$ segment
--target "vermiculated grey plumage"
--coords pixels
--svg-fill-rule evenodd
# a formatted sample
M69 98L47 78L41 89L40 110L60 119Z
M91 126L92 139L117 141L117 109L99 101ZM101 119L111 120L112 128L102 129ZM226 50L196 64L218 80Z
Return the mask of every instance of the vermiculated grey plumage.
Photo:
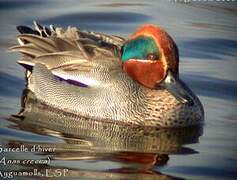
M54 28L53 26L49 29L35 23L35 31L28 28L20 28L21 35L18 36L18 41L20 45L12 47L11 50L23 53L24 57L17 63L34 67L32 74L28 70L28 87L35 95L39 100L58 109L76 114L81 116L112 121L118 121L149 126L184 126L198 124L202 121L203 111L197 98L192 106L178 102L169 92L164 89L156 90L148 89L131 79L122 69L122 65L119 52L125 40L119 37L100 33L81 31L79 29L70 27L66 30L59 28ZM76 81L86 85L80 87L67 82Z

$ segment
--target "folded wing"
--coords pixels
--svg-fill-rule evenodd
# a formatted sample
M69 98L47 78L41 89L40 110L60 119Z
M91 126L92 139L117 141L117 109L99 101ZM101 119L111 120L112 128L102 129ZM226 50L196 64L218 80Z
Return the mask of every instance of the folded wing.
M83 31L73 27L69 27L65 30L61 28L52 26L49 28L42 26L35 22L34 23L34 29L24 26L18 26L17 29L21 33L17 38L19 45L11 47L10 50L15 52L19 52L23 54L22 58L17 62L21 65L26 68L27 71L32 72L33 67L37 64L42 64L48 68L54 76L55 76L70 83L85 87L99 85L105 83L110 79L111 72L121 71L121 63L119 60L120 54L119 54L121 46L124 42L124 39L120 37L93 32Z

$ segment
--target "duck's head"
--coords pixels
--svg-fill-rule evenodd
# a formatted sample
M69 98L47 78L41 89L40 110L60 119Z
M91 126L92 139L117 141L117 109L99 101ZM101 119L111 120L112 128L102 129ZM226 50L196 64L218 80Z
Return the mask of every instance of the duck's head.
M123 63L123 70L128 73L128 75L138 82L144 86L148 88L155 89L162 87L164 87L180 101L192 103L192 99L189 90L183 82L179 80L179 56L178 49L173 39L162 29L156 26L152 25L144 25L137 30L126 42L123 46L121 50L121 59Z

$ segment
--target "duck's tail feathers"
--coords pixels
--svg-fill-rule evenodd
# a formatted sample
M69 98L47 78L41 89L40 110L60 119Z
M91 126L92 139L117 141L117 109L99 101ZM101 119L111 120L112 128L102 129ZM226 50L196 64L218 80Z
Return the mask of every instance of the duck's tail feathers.
M85 59L89 56L85 56L87 53L82 45L76 41L79 39L78 30L75 28L68 27L66 31L61 28L56 28L52 25L48 28L39 24L35 22L34 23L34 29L31 28L26 26L18 26L17 29L20 33L21 34L17 36L17 38L19 45L9 48L9 50L15 52L19 52L23 54L25 59L25 55L29 58L33 59L40 56L48 54L61 52L68 51L77 51L77 55L83 56L83 54Z
M52 33L55 33L55 27L52 25L50 25L50 29L44 26L42 26L35 21L33 21L34 27L34 29L33 29L29 27L20 25L21 26L17 26L17 30L22 34L31 34L38 35L43 37L47 37L52 35Z
M30 57L28 58L33 58L38 57L47 53L45 50L33 44L22 44L24 45L19 45L10 47L9 50L12 52L19 52L26 56Z
M34 59L51 54L53 54L69 52L77 55L78 59L84 59L88 60L97 59L106 59L106 57L114 59L119 56L117 53L120 52L121 47L124 42L124 39L120 37L93 32L87 31L82 31L74 27L69 27L65 29L59 27L49 26L49 28L41 25L34 21L34 29L26 26L18 26L17 28L20 33L17 38L19 45L9 48L9 50L15 52L19 52L23 54L23 58L17 62L26 68L31 67L36 63L33 63Z

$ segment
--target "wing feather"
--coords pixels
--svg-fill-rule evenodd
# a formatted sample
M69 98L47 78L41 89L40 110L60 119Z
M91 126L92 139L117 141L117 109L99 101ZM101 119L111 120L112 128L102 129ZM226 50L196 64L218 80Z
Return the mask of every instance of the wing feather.
M69 82L76 82L91 86L102 84L108 81L111 68L121 71L121 63L119 60L119 56L113 51L120 52L121 47L125 40L121 37L94 32L86 31L82 31L74 27L68 27L66 30L62 28L51 26L49 28L42 26L36 22L34 22L34 29L24 26L18 26L17 28L21 34L17 36L19 44L18 46L11 47L10 50L14 52L20 52L25 56L17 62L28 70L32 71L32 70L36 64L41 64L47 67L50 72L54 75Z
M88 61L82 56L80 56L80 54L76 52L74 53L71 51L60 53L53 53L42 55L30 60L28 59L22 59L17 62L20 64L25 64L33 66L37 63L44 64L48 69L52 69L62 67L69 64L77 63L81 63L85 61Z
M47 53L44 49L40 48L40 47L33 44L23 44L25 45L20 45L14 46L8 49L13 52L19 52L27 56L32 57L30 58L37 57L43 55Z
M49 38L42 37L37 35L27 34L20 34L22 35L18 35L17 38L21 41L26 43L23 44L31 43L38 47L42 48L43 49L47 52L53 52L57 51L57 47L54 42L54 41Z

